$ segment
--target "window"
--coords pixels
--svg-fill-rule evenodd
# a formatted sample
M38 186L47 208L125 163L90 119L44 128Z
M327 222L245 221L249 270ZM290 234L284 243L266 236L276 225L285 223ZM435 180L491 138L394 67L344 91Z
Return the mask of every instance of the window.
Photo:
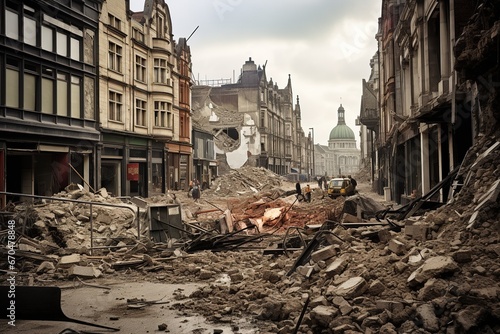
M136 40L144 43L144 34L140 31L138 29L134 29L133 32L133 38Z
M121 73L122 69L121 65L122 57L122 47L112 42L109 42L109 54L108 65L110 69Z
M166 115L166 124L167 128L172 129L173 127L173 115L172 113L168 111Z
M53 38L54 30L51 28L46 26L42 26L41 42L41 46L44 50L52 52L54 51Z
M157 24L157 34L159 38L163 38L164 36L164 30L163 17L162 17L158 15Z
M42 96L41 94L42 102L42 113L53 114L54 110L54 71L49 68L43 68L42 71L42 90L41 88Z
M110 91L109 94L109 105L108 116L109 120L120 122L122 122L122 98L123 98L122 94L118 93L119 92Z
M141 126L147 126L147 118L146 101L140 99L136 99L136 125Z
M81 99L82 95L81 90L81 78L76 76L71 76L71 117L78 118L82 117L81 116Z
M18 13L8 10L6 10L5 15L5 28L6 36L13 39L18 40L19 38L19 20Z
M74 60L80 61L81 59L81 43L79 39L72 37L70 39L70 57Z
M18 60L12 59L7 59L6 78L5 92L6 100L6 105L10 107L19 107L19 67L20 65Z
M121 29L121 21L113 15L112 14L108 14L109 21L109 25L119 30Z
M36 65L32 64L25 64L24 79L24 90L23 94L24 102L24 109L29 110L36 110L36 87L37 77L38 71Z
M23 37L24 43L34 46L38 45L36 44L37 37L36 22L33 18L25 16L24 18Z
M56 41L57 45L56 46L56 53L62 56L68 56L68 46L67 35L63 32L58 31L56 34Z
M155 101L154 104L154 125L157 127L166 127L167 125L166 121L167 109L167 103L162 101Z
M180 137L186 137L186 116L182 113L180 114L179 125L179 133Z
M68 115L68 75L64 73L57 73L57 115L66 116Z
M135 79L142 82L146 82L146 59L140 56L136 55L135 60L135 65L136 69L135 74Z
M154 82L159 83L167 83L167 76L168 72L167 67L167 63L166 59L155 58L154 61Z

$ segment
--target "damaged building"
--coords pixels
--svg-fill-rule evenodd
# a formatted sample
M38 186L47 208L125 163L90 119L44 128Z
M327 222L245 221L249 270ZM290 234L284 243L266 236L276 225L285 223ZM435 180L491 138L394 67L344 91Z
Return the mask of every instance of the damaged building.
M299 98L294 101L290 75L285 88L279 88L272 78L268 79L265 66L258 66L251 58L242 66L241 75L236 83L225 83L217 85L193 85L193 120L197 122L204 128L212 131L221 172L226 168L238 168L244 166L263 167L281 175L287 174L292 172L311 175L313 169L311 156L312 146L312 140L310 136L306 137L301 126L301 114Z
M480 124L485 122L481 107L480 92L490 88L494 79L491 69L498 75L498 49L489 47L493 61L484 66L477 66L478 71L474 72L472 85L467 82L468 77L457 65L465 62L465 56L459 52L468 42L462 34L473 12L479 10L499 13L493 2L478 3L467 1L397 1L387 0L382 2L381 16L377 35L378 51L372 60L372 75L368 82L364 81L360 121L368 130L365 137L369 143L362 145L370 154L365 161L370 166L374 189L380 194L384 193L398 203L406 203L412 194L420 195L425 194L461 164L469 149L477 138L486 133L480 129ZM491 22L485 22L480 34L493 28L490 34L484 35L484 45L498 45L498 35ZM434 195L436 201L446 201L448 193L444 189Z

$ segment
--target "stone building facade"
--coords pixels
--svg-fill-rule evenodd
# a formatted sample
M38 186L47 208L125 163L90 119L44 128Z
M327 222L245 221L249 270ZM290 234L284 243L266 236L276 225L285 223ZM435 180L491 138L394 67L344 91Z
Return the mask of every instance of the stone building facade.
M105 0L103 4L100 17L100 111L102 143L98 159L102 172L98 181L99 187L105 187L114 195L135 195L145 197L161 193L168 189L180 189L186 187L189 180L191 156L190 91L191 62L189 49L184 38L177 43L173 38L172 25L169 9L165 1L145 0L144 12L132 13L128 7L128 2L120 0Z
M389 191L392 199L399 203L415 190L418 195L423 195L439 183L453 170L458 167L472 144L475 136L474 125L477 121L465 93L460 86L460 76L454 67L456 60L454 52L455 43L459 40L463 28L475 10L476 3L462 0L439 1L435 0L401 2L393 0L383 0L377 40L378 40L378 77L377 108L376 112L369 106L362 107L360 120L373 133L372 172L374 188L380 193ZM448 197L447 188L443 188L433 199L444 200ZM368 92L364 91L363 100Z

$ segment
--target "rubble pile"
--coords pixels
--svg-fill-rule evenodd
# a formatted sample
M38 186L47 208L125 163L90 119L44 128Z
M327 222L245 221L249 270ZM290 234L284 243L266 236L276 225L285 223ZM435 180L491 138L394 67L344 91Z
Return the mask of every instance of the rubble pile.
M385 228L378 228L379 243L363 237L359 228L336 227L305 264L297 266L292 274L288 275L298 254L273 258L254 253L238 254L238 258L248 264L248 269L228 265L226 271L214 268L204 274L204 278L227 274L231 280L226 285L210 284L190 297L201 299L181 306L194 310L200 302L211 306L201 312L215 321L247 313L265 322L263 333L291 333L306 302L310 300L299 333L496 333L500 331L500 263L499 224L500 208L498 198L500 191L499 171L494 163L500 159L500 143L493 138L485 138L468 153L457 179L462 185L452 201L439 209L408 218L401 232L395 232ZM218 259L210 259L211 263L224 263L234 255L226 254Z
M261 167L243 167L239 169L232 169L229 173L217 178L214 182L210 189L206 189L203 193L226 197L232 196L230 197L253 194L273 190L277 190L282 184L282 178L269 170Z
M299 202L295 195L274 199L268 197L271 193L264 193L243 199L238 198L228 199L227 204L234 218L235 222L246 221L258 226L260 231L265 231L276 228L281 231L293 226L302 228L308 225L322 224L328 219L339 216L345 199L341 197L333 200L323 195L322 191L316 188L313 192L311 203L303 202Z
M438 209L397 222L398 230L392 225L370 218L365 220L342 212L346 200L342 197L333 200L325 196L321 190L314 189L312 203L297 202L295 196L280 188L287 188L274 174L256 169L234 171L227 182L232 184L233 196L222 197L216 190L204 190L201 202L193 202L184 191L148 199L151 203L186 202L193 212L207 210L210 201L222 209L213 211L216 218L227 208L236 223L247 221L261 226L262 238L256 247L218 252L203 250L189 254L171 244L153 243L147 236L147 230L141 230L139 241L134 212L124 207L138 207L107 196L104 189L94 195L78 187L53 196L121 206L112 208L94 204L92 214L88 204L53 201L15 208L16 221L25 228L25 234L18 241L18 284L51 285L67 281L84 285L96 278L120 278L166 282L204 282L204 286L192 294L174 297L180 301L169 306L182 314L201 313L214 323L232 323L242 317L249 317L259 324L262 333L291 333L299 323L298 333L495 333L500 332L499 239L498 233L500 180L496 163L500 158L500 144L494 137L484 137L469 152L456 178L453 200ZM275 250L283 245L287 228L320 225L327 220L333 222L331 229L313 229L302 233L302 238L315 245L309 254L301 250L266 253L262 250ZM89 251L91 229L95 238L112 247L93 254ZM237 192L237 188L262 190L244 195ZM272 188L261 182L266 176L276 184Z
M105 189L101 189L95 194L75 185L70 185L62 192L56 194L50 199L46 199L39 203L32 203L28 202L11 208L13 218L16 222L18 230L23 231L25 243L20 243L20 250L27 250L42 254L49 253L59 253L64 254L73 252L82 253L87 253L91 245L91 233L93 238L94 246L107 246L135 244L139 234L137 224L137 207L126 204L119 200L108 195ZM32 243L26 243L27 237L32 238Z

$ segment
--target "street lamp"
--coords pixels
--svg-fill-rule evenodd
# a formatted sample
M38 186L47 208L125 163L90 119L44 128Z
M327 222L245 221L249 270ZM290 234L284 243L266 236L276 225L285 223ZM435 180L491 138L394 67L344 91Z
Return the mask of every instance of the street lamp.
M314 128L309 128L310 131L311 129L312 137L312 171L313 177L316 177L315 170L315 160L314 143Z

